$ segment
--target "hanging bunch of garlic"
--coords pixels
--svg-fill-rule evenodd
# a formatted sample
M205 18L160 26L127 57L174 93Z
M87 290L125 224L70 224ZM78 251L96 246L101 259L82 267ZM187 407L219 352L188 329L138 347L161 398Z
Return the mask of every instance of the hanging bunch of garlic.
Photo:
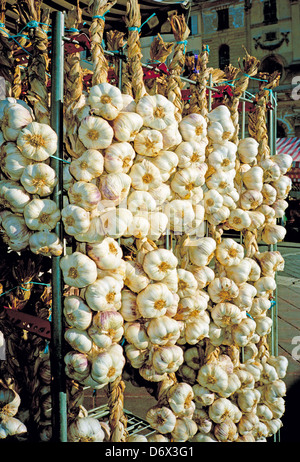
M18 439L18 435L22 435L27 432L27 428L23 423L17 416L21 400L17 392L13 389L6 386L1 382L0 389L0 439L10 438L14 437Z

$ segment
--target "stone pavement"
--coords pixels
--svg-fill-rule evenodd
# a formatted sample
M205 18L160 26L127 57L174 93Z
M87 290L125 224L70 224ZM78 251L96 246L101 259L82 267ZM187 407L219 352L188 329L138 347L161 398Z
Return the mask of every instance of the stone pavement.
M278 440L281 442L290 442L295 441L299 438L298 431L299 425L297 422L300 415L300 243L279 243L278 249L284 257L285 261L285 266L284 271L277 273L277 293L278 315L278 354L287 357L289 362L287 374L284 380L287 387L287 394L285 398L285 403L286 411L282 418L283 426L280 431ZM125 397L124 408L140 418L144 420L146 412L152 405L156 404L156 400L142 387L136 387L126 381ZM88 409L97 407L107 403L107 397L105 391L99 390L93 398L91 398L91 391L87 390L86 404ZM260 247L261 252L268 248Z

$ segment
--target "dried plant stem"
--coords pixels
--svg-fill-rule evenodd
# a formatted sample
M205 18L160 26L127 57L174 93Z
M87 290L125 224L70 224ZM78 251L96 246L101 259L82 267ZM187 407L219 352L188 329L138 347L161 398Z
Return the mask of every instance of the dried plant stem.
M170 75L168 79L168 86L167 91L168 99L176 106L177 110L177 118L180 119L183 111L183 103L181 95L181 91L184 86L184 84L181 80L180 76L184 67L185 63L185 57L186 43L181 43L186 41L189 35L190 31L186 23L184 16L179 16L175 14L171 17L170 22L171 26L174 37L177 43L174 50L174 55L169 67Z
M14 75L13 71L14 65L11 43L8 39L10 34L5 26L0 28L0 77L4 77L6 86L5 91L6 92L5 96L11 96L11 88L13 83ZM6 0L0 0L0 23L5 24Z
M124 403L124 396L125 384L120 375L116 380L108 385L108 405L110 410L109 421L110 426L111 430L110 442L125 442L128 435L127 428L127 419L123 411Z
M190 86L191 94L189 104L188 113L198 113L205 117L206 117L208 110L208 104L206 94L206 87L209 77L210 71L207 66L209 59L209 54L206 47L203 46L203 50L199 56L195 69L193 73L190 78L196 82L196 84Z
M150 57L152 62L157 64L164 63L169 55L172 53L173 43L169 42L164 42L159 33L154 39L152 43L150 49ZM165 74L161 74L159 77L152 79L145 80L145 84L150 95L151 94L161 94L166 96L167 88L167 77Z
M140 32L138 28L141 26L141 19L140 8L137 0L128 0L125 21L128 31L128 41L127 45L128 51L128 71L131 78L132 84L133 95L136 102L147 93L145 88L143 76L144 76L143 70L141 62L142 58L140 40L139 36Z
M105 0L94 0L90 6L90 13L92 16L92 22L90 28L92 60L93 64L93 68L92 85L96 85L107 81L108 71L108 63L105 57L102 46L103 34L104 36L105 21L104 16L116 2L116 0L111 1ZM101 18L95 16L103 16Z

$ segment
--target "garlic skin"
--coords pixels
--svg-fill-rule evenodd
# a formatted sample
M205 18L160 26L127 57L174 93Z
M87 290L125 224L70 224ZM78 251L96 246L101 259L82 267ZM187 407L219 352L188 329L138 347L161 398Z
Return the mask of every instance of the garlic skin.
M69 351L64 358L66 375L70 378L81 382L87 378L90 372L90 364L86 354L75 351Z
M166 203L163 208L163 212L168 218L170 229L176 233L181 234L185 232L186 230L192 223L195 218L195 213L193 208L193 204L188 200L179 199L175 199Z
M36 231L53 230L60 219L61 214L56 204L53 200L47 199L33 199L24 207L24 218L27 225L29 229Z
M212 364L204 364L200 369L197 376L197 381L202 387L206 388L212 392L220 393L218 392L224 390L228 387L228 375L223 368L218 365Z
M211 311L211 315L214 322L217 326L221 327L225 327L240 323L243 317L243 315L239 308L234 304L227 302L219 303L214 306Z
M81 288L85 287L95 282L97 277L97 268L95 262L83 253L76 251L70 255L66 255L61 258L60 262L60 266L63 273L63 277L66 284L76 287Z
M101 117L97 116L86 116L81 122L78 129L78 135L81 142L82 142L86 149L94 149L99 150L107 148L111 143L113 139L114 133L113 129L107 121Z
M64 298L64 306L63 310L66 321L69 326L82 330L86 330L90 325L92 321L92 312L91 310L81 297L75 295L71 295Z
M225 277L216 278L209 284L207 289L211 300L215 303L221 303L235 299L239 294L239 289L235 282L230 279Z
M145 159L140 162L135 163L132 167L129 173L131 180L131 184L134 189L141 191L148 191L152 189L158 188L162 183L162 178L159 169L153 163L146 159Z
M183 352L181 347L177 345L166 345L160 347L153 352L152 359L152 363L154 368L159 374L168 373L173 373L177 371L179 367L183 362L184 358L183 357Z
M202 199L203 195L201 186L203 185L205 180L204 175L205 171L200 171L199 169L192 167L187 167L179 170L175 173L171 182L171 189L176 193L183 199L191 199L193 200L197 193L198 194L197 202ZM200 191L200 198L199 196Z
M138 293L142 290L146 288L150 282L150 279L144 271L142 265L136 262L132 261L126 261L126 271L124 283L132 292Z
M212 238L208 237L204 237L199 239L193 239L187 238L183 245L188 247L188 253L190 260L193 265L200 266L207 266L215 255L216 245L216 241Z
M123 100L121 92L119 88L108 83L109 82L104 82L97 85L92 86L89 92L88 100L88 104L90 105L92 113L102 117L107 120L111 120L115 119L123 107Z
M97 419L89 417L81 417L76 419L69 425L68 430L68 442L103 442L105 438L105 434L102 428L101 423Z
M176 421L176 423L174 429L171 433L172 437L175 442L183 442L188 441L192 438L194 437L198 430L197 425L191 418L185 417L179 417Z
M258 153L258 148L259 144L254 138L250 137L245 137L247 138L241 139L239 140L237 152L238 152L238 156L240 161L246 164L250 164L255 160Z
M223 196L217 191L212 189L207 191L204 194L204 206L206 214L214 214L214 213L219 211L219 210L223 205Z
M93 340L96 345L100 348L106 348L110 347L114 343L118 343L121 339L123 335L124 331L123 325L124 321L122 315L118 311L112 310L114 311L101 311L96 313L93 317L93 322L91 326L88 330L89 335Z
M125 363L125 359L123 355L123 351L121 346L117 344L113 344L104 351L98 354L92 362L91 377L97 382L101 384L105 384L113 382L118 377L122 374L122 371Z
M134 346L136 349L141 350L145 350L149 348L150 344L150 340L147 334L145 327L139 322L128 322L124 324L124 336L128 343Z
M157 130L162 130L176 122L175 115L175 107L172 102L162 95L157 94L155 95L145 95L141 97L136 106L136 111L143 119L143 124L147 127Z
M88 149L76 159L73 159L69 167L70 172L77 181L84 181L89 182L95 178L99 177L103 173L104 165L104 160L103 156L100 152L95 149Z
M91 351L93 344L92 339L91 339L86 331L83 331L76 328L71 327L65 331L64 337L67 343L75 350L81 353L87 353Z
M153 163L159 170L163 181L167 181L170 177L176 170L176 168L178 164L178 158L176 154L174 152L170 151L163 150L159 152L157 156L151 159Z
M26 205L30 203L31 197L19 183L14 181L8 180L0 180L0 204L5 208L9 208L12 212L19 213L24 213L24 209Z

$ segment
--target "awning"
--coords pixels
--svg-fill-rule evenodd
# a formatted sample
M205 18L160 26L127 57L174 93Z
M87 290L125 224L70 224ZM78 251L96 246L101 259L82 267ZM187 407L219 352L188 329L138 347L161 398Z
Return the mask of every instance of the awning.
M168 23L168 12L173 11L180 15L184 14L186 21L189 17L192 0L139 0L142 23L146 22L142 29L142 36L153 36L161 32L163 25L164 29ZM126 14L127 0L117 0L117 2L105 16L106 27L105 28L106 31L112 29L127 32L125 25L124 18ZM48 8L52 11L67 11L77 6L77 0L43 0L41 5L42 9ZM16 32L18 27L17 22L18 16L14 10L13 5L17 2L14 0L7 0L6 5L5 23L9 31ZM89 27L91 23L91 17L88 11L88 5L91 0L81 0L79 3L82 10L82 19L85 24L85 28ZM155 14L150 21L147 21L154 12ZM17 0L21 5L22 0Z
M293 162L300 162L300 138L296 137L292 137L290 138L278 138L276 141L276 148L277 154L282 154L282 153L290 155L293 158Z

